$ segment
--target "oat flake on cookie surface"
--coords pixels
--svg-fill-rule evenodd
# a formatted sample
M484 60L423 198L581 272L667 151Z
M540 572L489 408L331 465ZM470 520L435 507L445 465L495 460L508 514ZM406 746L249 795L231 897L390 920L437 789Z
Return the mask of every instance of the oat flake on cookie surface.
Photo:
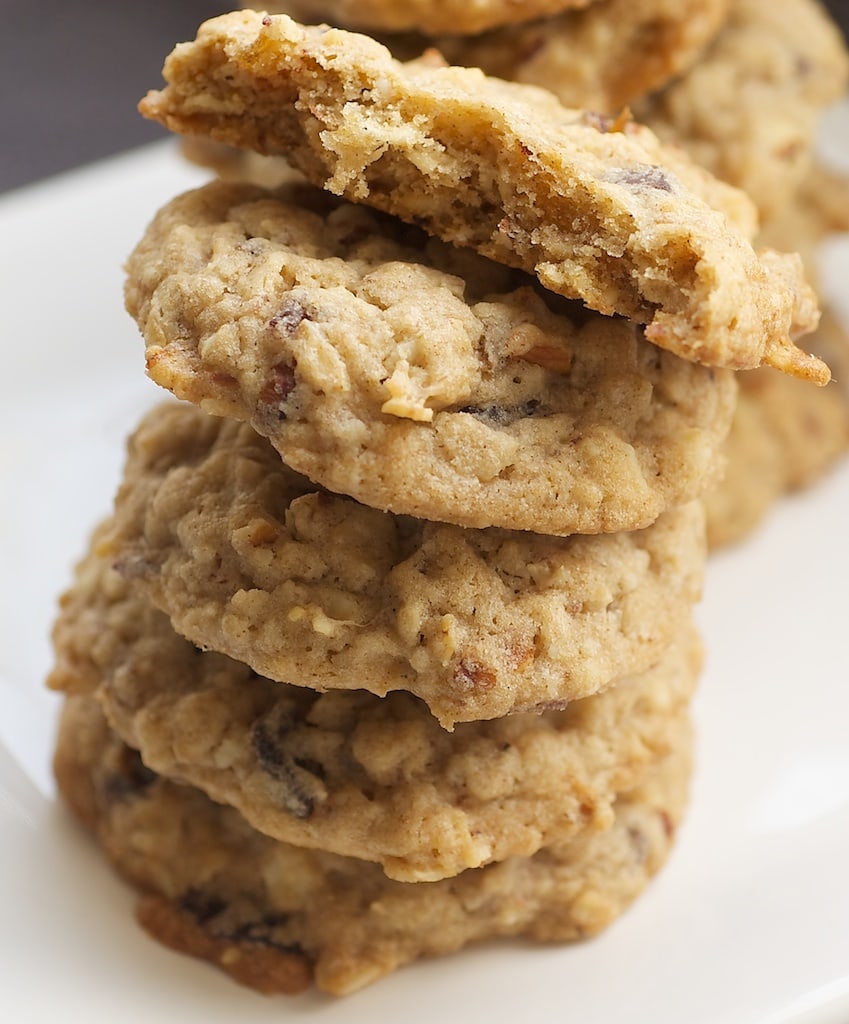
M535 274L545 287L606 314L619 314L645 324L648 339L689 359L738 369L767 364L822 384L828 380L828 367L798 348L793 339L817 326L816 300L803 278L798 257L767 251L756 255L743 231L727 214L739 214L745 203L740 193L716 181L674 149L662 147L650 130L565 108L544 89L485 77L478 69L434 67L426 61L401 64L369 37L324 27L304 28L288 18L241 11L204 23L196 41L179 45L165 64L166 89L148 94L139 109L175 130L286 157L314 183L417 224L429 233Z

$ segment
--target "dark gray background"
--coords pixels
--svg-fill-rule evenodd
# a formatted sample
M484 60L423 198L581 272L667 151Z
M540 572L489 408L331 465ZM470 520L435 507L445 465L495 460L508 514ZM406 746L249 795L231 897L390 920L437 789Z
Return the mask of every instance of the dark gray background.
M143 120L134 107L147 89L160 86L162 61L176 42L192 38L203 19L236 7L235 1L221 3L214 0L43 0L0 0L0 189L8 189L164 136L163 128Z
M12 188L163 136L163 129L145 122L134 109L146 89L159 85L161 64L175 42L193 37L199 22L236 5L209 0L143 0L127 3L117 0L0 0L0 190ZM849 27L849 0L832 0L830 6L844 25Z

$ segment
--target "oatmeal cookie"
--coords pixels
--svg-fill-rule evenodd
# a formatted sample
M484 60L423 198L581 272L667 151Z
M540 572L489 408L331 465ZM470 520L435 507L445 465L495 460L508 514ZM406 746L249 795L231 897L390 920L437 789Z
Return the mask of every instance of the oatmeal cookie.
M616 804L613 824L605 831L586 830L567 843L554 845L530 857L516 857L436 883L406 883L387 879L377 865L275 841L253 830L235 810L217 805L191 786L175 784L145 769L137 755L110 733L94 700L74 697L66 703L54 764L61 792L81 821L94 832L110 862L142 892L136 913L143 926L162 943L214 963L241 983L267 993L301 991L312 982L336 996L350 993L419 957L451 953L467 944L490 937L521 936L540 942L563 942L590 936L608 925L640 892L668 855L685 804L689 767L689 735L685 729L676 741L674 752Z
M321 693L260 678L246 666L216 653L203 653L174 632L167 619L114 571L97 546L79 568L76 587L66 595L55 633L57 663L49 684L70 693L97 693L120 738L140 751L146 765L164 776L196 786L218 801L236 807L254 828L279 840L380 863L388 876L405 881L431 881L566 840L582 830L609 827L615 795L634 786L648 766L668 753L698 675L701 646L691 624L684 623L682 634L646 673L621 680L602 694L570 703L565 710L512 716L488 722L460 724L451 734L443 730L419 700L398 691L382 699L362 690Z
M832 235L849 231L849 176L816 160L796 191L791 202L784 206L764 222L759 237L766 245L779 248L790 245L802 257L807 278L819 289L821 246ZM814 336L807 340L814 350L820 353ZM846 368L840 363L837 368L839 374L845 376Z
M327 20L374 32L416 31L429 35L443 32L474 34L496 26L509 25L567 10L584 8L600 0L490 0L399 0L272 0L262 8L273 13L283 13L312 24Z
M784 494L810 486L849 450L849 392L846 373L849 369L849 336L839 317L826 306L821 324L810 343L833 366L847 368L824 389L811 389L799 381L761 369L739 373L739 399L732 428L726 443L727 469L723 481L706 496L709 546L714 548L739 541L758 524L774 502Z
M472 530L389 515L324 491L284 466L270 446L246 426L205 416L189 407L169 406L150 413L134 437L112 529L100 544L120 573L134 580L169 617L177 631L204 648L225 653L273 679L322 690L364 688L380 696L400 688L421 697L445 727L572 700L599 691L618 678L650 667L678 632L700 592L704 559L703 514L698 501L669 511L644 531L562 538L496 529Z
M272 195L247 187L213 184L178 198L163 209L128 262L127 303L146 339L148 372L155 381L212 413L245 420L272 442L289 466L328 487L376 508L471 527L498 526L558 535L638 529L652 522L665 508L699 496L718 474L717 452L730 426L735 390L732 374L691 364L646 342L638 325L592 313L541 290L527 275L444 245L396 221L304 186Z
M755 0L734 0L728 22L706 53L680 80L634 106L635 116L653 128L661 137L684 147L696 160L723 179L746 190L758 205L764 219L773 216L787 205L810 168L816 129L823 109L842 95L849 79L849 59L841 33L818 0L783 0L774 4Z
M784 493L810 486L849 449L849 335L838 314L826 306L819 328L809 340L810 347L832 367L836 377L825 389L812 389L790 378L761 370L738 373L739 397L732 428L726 443L727 473L706 500L709 546L716 547L741 540ZM831 233L849 231L849 184L844 176L817 164L805 178L792 203L765 224L763 235L778 246L790 244L803 256L809 278L816 281L818 249Z
M147 95L139 109L175 130L286 157L314 183L422 226L431 234L536 274L545 287L606 314L617 313L646 325L646 338L687 358L733 368L750 368L765 363L822 384L828 380L828 368L796 347L792 339L816 326L816 300L803 279L798 258L770 251L757 255L740 229L704 198L741 210L741 199L671 148L663 149L649 130L564 108L551 94L535 87L486 77L477 69L434 67L424 61L403 65L372 39L340 30L301 27L289 19L242 11L206 22L195 42L179 45L165 63L166 90Z
M636 3L632 0L598 0L587 8L495 30L474 37L440 36L430 40L384 40L396 56L415 56L415 50L432 44L450 64L483 69L488 75L546 87L567 107L584 108L614 115L646 94L667 84L673 77L686 71L718 32L733 0L652 0Z

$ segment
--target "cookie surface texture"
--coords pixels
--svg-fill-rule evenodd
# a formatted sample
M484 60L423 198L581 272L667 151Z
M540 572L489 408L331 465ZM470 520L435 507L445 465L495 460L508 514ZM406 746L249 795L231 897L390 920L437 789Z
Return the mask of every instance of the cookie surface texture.
M418 957L447 954L471 942L499 936L523 936L541 942L563 942L591 935L608 925L636 897L667 856L684 807L689 769L689 736L685 731L671 756L616 805L614 823L608 830L589 832L527 858L517 857L437 883L406 883L389 880L376 865L276 842L251 829L237 812L213 803L193 787L171 783L145 769L133 752L110 734L94 700L74 697L66 705L54 764L61 793L92 832L116 868L143 892L137 913L146 930L165 944L215 963L242 983L266 992L299 992L311 982L338 996L352 992Z
M206 22L195 42L179 45L165 64L166 90L146 96L139 109L175 130L286 157L313 182L357 202L368 203L424 228L428 233L535 274L546 289L645 324L648 339L691 360L738 369L767 364L824 384L828 368L796 347L792 339L816 326L816 304L796 258L772 252L756 255L743 231L726 214L742 209L743 200L674 150L662 148L650 131L629 124L616 131L605 119L566 109L549 93L534 87L487 78L477 69L433 67L426 62L401 64L372 39L340 30L303 28L284 16L270 17L244 11Z
M494 529L474 530L392 516L325 492L286 468L269 445L246 426L205 416L190 407L166 406L150 414L133 438L108 553L114 564L166 612L176 629L195 643L243 661L270 678L316 689L365 688L379 695L401 688L420 697L447 728L457 721L484 719L586 696L655 663L700 595L704 559L703 514L698 501L670 511L642 532L560 538Z
M161 211L128 263L127 303L146 339L148 372L154 380L210 412L248 421L274 444L288 465L338 493L350 494L371 507L474 527L497 526L560 535L636 529L651 523L666 508L699 496L718 474L718 452L730 423L736 389L729 371L710 371L646 343L640 328L621 319L593 315L540 289L531 278L466 252L456 251L392 220L304 187L275 194L216 184L178 198Z
M140 752L146 765L162 775L197 786L215 800L236 807L254 828L277 839L380 863L389 876L405 881L431 881L510 856L527 855L582 831L609 827L616 795L635 786L648 767L670 752L686 711L700 666L700 644L688 623L657 664L643 674L620 680L605 693L569 704L566 710L512 716L489 722L459 724L452 734L443 730L421 702L401 692L382 699L363 691L317 692L260 678L245 665L213 653L202 653L174 632L165 615L153 608L95 549L79 567L76 587L66 595L56 633L57 663L50 684L73 694L96 693L121 738Z

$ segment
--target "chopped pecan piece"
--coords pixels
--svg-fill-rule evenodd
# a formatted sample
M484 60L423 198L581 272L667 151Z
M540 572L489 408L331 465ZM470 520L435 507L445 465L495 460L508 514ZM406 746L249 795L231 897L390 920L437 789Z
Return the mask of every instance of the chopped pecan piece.
M630 167L613 169L606 176L606 180L614 183L636 188L645 187L667 192L673 192L673 185L663 168L655 165L647 164Z
M273 411L280 420L286 420L284 406L289 396L296 386L295 367L285 361L277 364L271 368L269 375L259 395L259 403L263 408Z
M497 682L495 673L478 662L461 658L454 667L453 674L453 681L458 690L465 692L476 690L491 690Z
M289 337L294 334L303 320L309 319L308 312L301 302L296 299L289 299L269 321L269 327L280 331Z

